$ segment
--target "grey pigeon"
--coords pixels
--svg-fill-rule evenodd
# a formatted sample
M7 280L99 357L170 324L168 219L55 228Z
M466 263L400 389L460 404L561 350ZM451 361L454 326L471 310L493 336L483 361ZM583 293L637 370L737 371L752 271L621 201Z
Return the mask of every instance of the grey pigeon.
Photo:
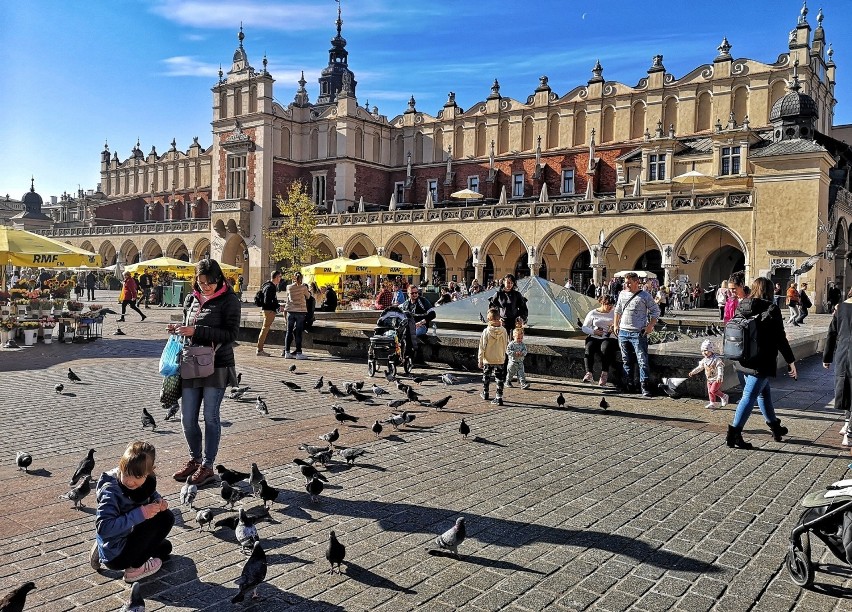
M605 398L602 398L599 403L599 407L604 410L606 410L609 408L609 404Z
M297 384L290 381L286 381L282 380L281 382L287 387L291 390L296 391L301 390L301 387Z
M559 408L563 408L565 406L566 402L566 401L562 392L560 392L556 400L556 403Z
M239 592L231 599L232 603L238 603L243 601L246 593L254 588L252 599L257 599L257 587L262 583L266 576L267 572L267 561L265 553L259 541L254 543L252 551L250 556L243 567L241 575L236 582L239 587Z
M406 398L407 399L400 399L388 401L387 406L393 408L398 408L407 403L410 401Z
M142 428L144 429L149 426L152 428L152 432L156 430L156 423L152 415L143 407L142 411L143 413L141 419Z
M288 371L291 372L291 373L296 371L297 370L297 366L295 364L291 364L293 365L289 366Z
M311 502L317 502L320 494L323 490L323 484L321 480L315 476L311 480L307 482L305 486L306 490L310 495Z
M341 568L341 564L345 558L346 551L345 546L338 541L335 532L331 530L328 545L326 549L325 555L331 566L329 574L333 574L335 565L337 564L338 574L342 574Z
M257 396L256 401L255 408L260 414L267 415L269 414L269 410L267 405L265 401L259 396Z
M359 419L359 417L347 414L345 411L341 410L342 411L335 411L335 418L339 423L350 422L356 423Z
M23 470L28 474L28 468L32 463L32 457L29 453L18 451L16 457L16 464L19 470Z
M389 392L385 389L379 386L374 384L372 387L372 392L373 392L375 396L380 397L378 396L389 394Z
M255 496L259 495L260 487L260 482L264 480L264 475L260 471L256 463L252 463L251 466L249 481Z
M390 424L396 429L415 420L415 415L412 414L404 410L402 414L394 414L389 418L381 422Z
M64 385L61 383L54 385L54 389L57 394L61 394L62 393L64 389Z
M88 477L80 479L80 482L64 495L60 496L60 499L66 499L74 502L74 509L84 505L83 500L91 491L91 483Z
M442 549L449 550L458 558L458 547L466 538L465 518L461 517L456 520L453 527L436 538L435 544Z
M232 510L235 503L243 498L245 494L240 490L233 487L223 480L220 484L221 484L220 496L225 502L224 506L230 506Z
M311 460L316 463L320 463L325 466L331 459L333 452L332 448L325 449L326 450L311 456Z
M90 449L85 458L81 460L69 483L70 485L74 485L85 476L86 480L90 477L94 469L95 465L94 457L95 449Z
M70 381L75 383L77 382L81 382L81 378L73 372L71 368L69 368L68 371L67 376Z
M323 376L320 376L318 380L314 386L314 389L318 390L322 389L323 383Z
M384 375L386 379L390 382L392 382L396 379L395 375L391 370L387 370Z
M213 514L212 510L208 509L203 509L198 511L196 515L196 520L199 525L200 530L204 529L205 525L213 527L211 525L213 518Z
M198 492L198 487L194 484L192 484L187 481L180 490L180 498L182 505L188 506L193 510L193 504Z
M319 437L319 439L323 440L329 443L333 449L335 443L339 438L339 432L336 427L334 430Z
M377 438L379 437L383 429L382 425L377 419L372 426L372 430L376 437Z
M351 392L352 397L354 397L357 401L364 402L372 402L372 398L368 395L360 392L353 388Z
M333 397L340 399L347 395L329 381L328 386L329 391Z
M459 380L456 377L449 373L446 373L441 376L441 381L446 385L453 385L458 384Z
M415 392L412 388L408 388L406 392L406 397L412 402L417 402L421 399L420 398L419 394Z
M232 387L229 395L229 399L240 400L244 394L248 391L249 387L248 386L244 387Z
M338 450L338 454L346 460L347 464L354 465L356 458L364 455L368 452L362 448L350 448L342 449Z
M215 468L221 480L226 482L230 485L234 485L241 481L249 478L250 474L226 468L223 464L217 464Z
M302 444L297 448L306 452L310 456L312 456L322 452L328 450L329 446L315 446L308 444Z
M434 407L437 409L443 409L447 404L452 397L453 396L449 395L441 399L429 402L429 405Z
M253 547L254 543L259 541L258 532L253 520L249 518L245 510L241 508L239 511L239 519L235 530L235 534L238 542L247 555Z
M315 477L325 482L328 482L327 478L316 470L316 469L312 464L308 463L303 460L296 458L293 462L300 467L300 470L306 481L306 483Z
M259 497L263 500L264 504L264 508L267 508L267 501L274 505L275 502L280 494L279 490L269 486L266 480L260 480L260 492Z
M179 403L174 403L169 407L166 415L165 420L168 421L176 416L176 415L179 410Z
M22 584L5 595L0 601L0 612L21 612L26 602L27 593L35 588L35 583L30 581Z
M145 612L145 602L141 595L141 583L139 581L132 583L129 601L123 605L119 612Z
M678 399L680 395L678 388L688 379L684 378L663 378L661 384L660 382L659 387L669 398Z
M469 435L471 430L469 426L463 418L459 426L459 431L463 436L465 439Z

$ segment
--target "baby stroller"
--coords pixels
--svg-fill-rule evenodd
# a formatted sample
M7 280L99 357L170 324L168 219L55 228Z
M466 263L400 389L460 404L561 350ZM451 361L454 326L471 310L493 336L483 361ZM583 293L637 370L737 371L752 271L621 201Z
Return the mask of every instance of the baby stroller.
M814 566L811 560L810 532L813 532L837 558L846 563L852 564L852 480L841 480L828 486L827 490L814 492L805 496L801 503L806 508L791 533L791 542L786 558L786 565L794 583L804 588L809 588L814 580Z
M388 374L393 377L400 365L406 374L410 373L413 365L414 345L412 341L414 324L412 316L393 306L384 310L377 321L373 336L369 339L368 362L368 372L370 376L374 376L380 364L386 364Z

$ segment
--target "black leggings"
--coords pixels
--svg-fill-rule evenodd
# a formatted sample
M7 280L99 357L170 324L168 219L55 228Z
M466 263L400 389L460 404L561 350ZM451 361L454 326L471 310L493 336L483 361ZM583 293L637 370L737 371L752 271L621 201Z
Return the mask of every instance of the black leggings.
M125 542L125 546L119 555L105 565L110 569L117 570L141 567L149 558L156 557L162 559L170 554L172 547L170 542L166 539L174 524L175 518L172 510L166 510L158 513L153 517L135 526Z
M618 346L618 339L613 337L602 339L588 336L585 341L585 350L584 359L587 372L593 372L594 361L595 355L601 355L602 373L609 371Z
M123 317L126 312L127 306L130 306L130 308L138 313L144 318L146 317L137 306L135 300L125 300L121 302L121 316Z

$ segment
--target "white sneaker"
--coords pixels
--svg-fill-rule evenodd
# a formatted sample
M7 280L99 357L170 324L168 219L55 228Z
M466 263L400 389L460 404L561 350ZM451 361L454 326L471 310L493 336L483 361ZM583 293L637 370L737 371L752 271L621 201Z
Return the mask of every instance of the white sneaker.
M725 407L728 403L730 397L726 394L722 393L720 395L720 400L721 407Z
M848 432L846 435L845 433L842 442L842 446L847 447L852 446L852 444L850 444L850 438Z
M129 568L124 571L124 581L128 583L132 583L154 574L161 568L162 562L159 558L151 558L140 567L136 568Z
M295 357L297 360L303 360L307 359L307 356L302 353L297 353L296 352Z
M839 433L844 435L847 434L848 430L849 423L850 422L846 421L843 426L840 430Z
M704 407L707 409L715 409L719 406L714 402L710 402Z
M289 353L285 350L283 350L282 353L283 358L286 359L294 358L294 354L290 353Z

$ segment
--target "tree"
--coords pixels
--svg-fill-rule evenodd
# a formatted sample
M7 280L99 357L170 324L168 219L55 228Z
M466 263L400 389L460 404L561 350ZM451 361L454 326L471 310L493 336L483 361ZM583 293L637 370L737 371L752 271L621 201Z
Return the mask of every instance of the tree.
M275 201L281 215L278 227L266 230L265 235L271 242L271 254L276 261L285 260L289 263L288 267L282 269L286 277L290 277L317 254L318 250L312 242L316 223L314 203L305 190L304 184L298 180L290 184L284 197L279 194Z

